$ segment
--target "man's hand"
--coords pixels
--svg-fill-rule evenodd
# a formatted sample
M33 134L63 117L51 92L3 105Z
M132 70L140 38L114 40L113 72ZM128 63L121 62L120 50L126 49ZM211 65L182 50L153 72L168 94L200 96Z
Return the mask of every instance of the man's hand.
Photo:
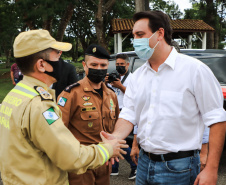
M16 84L14 80L13 83L14 87Z
M104 80L105 84L109 83L108 76L109 78L109 73L107 73L105 77L105 82Z
M138 165L139 151L138 142L137 144L136 134L134 134L133 144L132 145L131 154L130 155L133 162L137 165Z
M112 145L113 149L113 153L112 157L118 157L122 159L124 159L122 155L120 154L127 154L125 153L127 152L120 148L128 148L129 146L127 145L125 140L120 140L116 138L112 135L104 132L105 131L101 131L100 135L103 142Z
M194 185L216 185L217 183L217 179L218 175L217 174L217 170L212 170L207 166L202 170L204 171L200 172L196 179L194 183Z
M122 88L122 84L120 79L117 78L117 81L114 81L110 83L113 87L120 89Z
M200 171L201 171L205 168L207 160L208 152L208 143L204 143L206 144L202 144L202 146L200 154L200 160L201 164Z

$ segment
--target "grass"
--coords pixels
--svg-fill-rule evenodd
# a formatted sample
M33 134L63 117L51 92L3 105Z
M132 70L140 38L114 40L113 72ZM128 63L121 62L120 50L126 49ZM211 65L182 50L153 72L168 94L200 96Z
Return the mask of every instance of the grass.
M0 91L0 103L2 102L4 98L7 94L14 86L12 83L11 79L9 78L5 79L0 79L1 88Z
M8 78L0 79L0 87L1 85L0 92L0 105L1 103L2 102L4 98L7 94L14 86L12 83L11 79L9 76ZM10 70L10 68L5 68L5 64L1 64L0 67L0 77L7 72L11 71ZM83 69L82 63L76 63L72 62L71 64L73 65L78 69Z

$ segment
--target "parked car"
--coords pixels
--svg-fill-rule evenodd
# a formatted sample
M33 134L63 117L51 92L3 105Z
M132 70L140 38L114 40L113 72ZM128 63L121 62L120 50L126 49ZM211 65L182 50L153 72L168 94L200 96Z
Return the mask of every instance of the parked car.
M225 50L209 49L204 50L202 49L182 49L181 52L182 53L198 59L207 65L212 71L220 83L224 97L225 103L224 107L226 110L226 52ZM123 52L123 53L128 55L130 63L129 69L132 73L139 67L145 63L145 61L141 59L139 59L135 52L131 51L132 52ZM118 54L112 54L109 62L108 73L110 73L115 70L115 65L116 55Z
M226 51L224 50L208 49L204 50L200 49L183 49L182 48L181 53L191 56L198 59L207 65L212 71L218 80L221 86L223 95L224 97L224 108L226 111ZM131 51L132 52L123 52L123 53L128 55L130 63L129 69L132 73L133 72L139 67L145 63L145 61L141 59L139 59L135 52ZM118 54L112 54L109 62L108 73L110 73L116 69L115 65L116 55ZM133 139L133 134L132 133L127 137L127 141L130 147Z

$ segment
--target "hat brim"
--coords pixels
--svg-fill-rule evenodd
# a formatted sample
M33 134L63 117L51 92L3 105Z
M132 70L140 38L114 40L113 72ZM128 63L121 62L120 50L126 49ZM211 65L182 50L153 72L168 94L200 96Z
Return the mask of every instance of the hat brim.
M60 42L56 41L55 43L50 46L51 48L62 51L68 51L72 48L72 44L64 42Z

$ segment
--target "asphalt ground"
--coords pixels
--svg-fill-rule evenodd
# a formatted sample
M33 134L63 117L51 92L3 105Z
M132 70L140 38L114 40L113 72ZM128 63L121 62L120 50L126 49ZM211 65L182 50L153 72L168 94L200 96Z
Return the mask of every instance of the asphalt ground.
M128 163L124 160L120 160L119 171L119 175L117 176L112 176L110 177L110 181L111 185L135 185L135 180L130 180L128 179L130 172L130 167ZM226 185L226 150L224 150L221 159L218 174L218 181L217 185ZM0 185L3 185L2 181L0 181Z

